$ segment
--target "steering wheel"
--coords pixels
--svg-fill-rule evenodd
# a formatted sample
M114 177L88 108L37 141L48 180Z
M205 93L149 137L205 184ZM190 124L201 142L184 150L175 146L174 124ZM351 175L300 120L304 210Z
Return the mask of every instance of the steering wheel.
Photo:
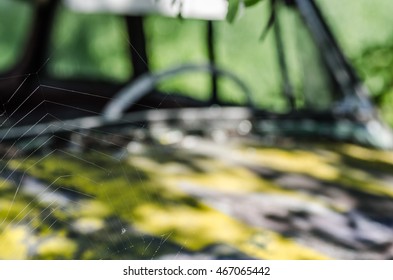
M247 105L251 107L253 106L251 90L249 88L238 76L226 70L218 68L215 66L207 64L203 65L193 64L186 64L155 73L146 73L118 92L102 111L103 119L110 121L115 121L120 119L124 112L141 98L153 90L157 84L157 83L183 73L192 72L207 72L212 74L216 74L227 77L235 83L243 92L246 96L247 100Z

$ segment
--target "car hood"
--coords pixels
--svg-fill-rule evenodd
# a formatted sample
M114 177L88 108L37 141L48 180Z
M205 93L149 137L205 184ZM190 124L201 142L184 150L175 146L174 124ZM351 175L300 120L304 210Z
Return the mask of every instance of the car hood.
M15 153L2 161L0 244L0 258L7 259L65 259L221 259L225 258L236 259L383 259L392 257L393 219L390 214L393 207L393 153L366 148L351 144L303 142L282 138L231 137L223 131L212 131L210 137L184 134L180 131L162 129L159 134L147 137L142 130L133 133L134 139L116 137L112 135L75 135L65 148L57 148L41 153L22 155Z

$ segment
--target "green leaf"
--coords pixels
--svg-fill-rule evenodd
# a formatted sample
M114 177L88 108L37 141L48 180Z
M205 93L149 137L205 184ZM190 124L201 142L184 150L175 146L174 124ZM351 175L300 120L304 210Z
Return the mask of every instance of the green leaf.
M226 18L228 22L232 23L235 19L239 11L239 9L240 5L244 5L246 7L250 7L255 5L264 0L228 0L229 4L228 8L228 12Z
M244 3L246 7L249 7L254 5L264 0L243 0Z
M228 12L226 18L228 22L232 23L236 17L237 14L239 9L240 4L240 0L227 0L229 1Z

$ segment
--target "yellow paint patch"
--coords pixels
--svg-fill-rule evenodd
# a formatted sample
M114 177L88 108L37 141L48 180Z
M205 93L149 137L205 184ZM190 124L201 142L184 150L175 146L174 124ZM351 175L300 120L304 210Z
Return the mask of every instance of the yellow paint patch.
M104 218L110 215L110 211L108 207L103 203L97 200L89 199L85 199L79 201L75 204L76 206L69 210L68 213L75 217L87 217Z
M287 150L267 148L254 149L252 153L243 150L242 154L245 159L254 161L255 163L260 164L284 173L300 173L317 179L339 184L368 193L393 197L393 188L385 183L379 180L368 173L362 170L350 167L338 161L338 157L327 157L311 152L300 150ZM362 147L358 149L365 152ZM353 149L356 149L354 145Z
M3 230L0 234L0 259L7 260L19 260L28 258L29 238L29 228L22 226L16 227L8 227Z
M77 244L69 239L65 237L61 236L52 236L42 242L38 247L37 251L37 255L42 259L72 259L77 249Z
M343 145L339 146L337 150L338 150L343 153L351 156L358 159L370 161L377 161L393 165L393 152L384 150L384 151L366 148L359 146L347 144L348 145Z
M292 260L296 259L301 260L307 260L305 259L314 260L327 259L329 258L317 252L297 244L293 241L289 239L283 237L273 232L259 230L255 236L249 241L245 243L241 244L235 244L236 247L249 254L256 257L261 259L282 260Z
M236 238L238 242L243 241L246 237L250 235L251 231L236 225L236 221L225 215L203 206L198 209L181 205L164 207L154 204L145 204L138 208L136 212L137 218L135 222L142 229L149 232L153 232L158 235L169 234L175 239L182 244L187 244L187 247L194 250L198 250L212 243L225 243Z
M251 172L241 167L226 167L217 166L209 172L204 173L182 174L170 176L171 175L163 174L169 184L174 183L177 185L182 182L189 182L199 186L226 192L227 193L240 193L265 192L283 192L283 190L268 181L261 179Z
M267 149L255 149L252 153L248 152L243 153L245 157L250 158L267 167L273 169L275 169L293 173L301 173L316 177L325 180L336 180L340 175L340 170L336 167L334 167L328 159L317 154L310 152L298 150L288 150L265 148Z
M7 221L11 221L12 220L17 222L25 218L28 213L30 216L34 216L36 213L36 211L31 209L31 207L26 207L26 202L17 199L13 201L9 199L0 199L0 223L3 222L3 218Z
M161 170L162 166L158 163L150 158L145 156L132 156L134 157L130 157L129 161L131 165L138 167L145 170Z
M87 234L95 232L101 230L104 226L105 224L103 220L98 218L84 217L86 218L81 218L75 221L72 225L74 229L82 234Z
M168 206L164 207L152 204L145 204L137 209L137 219L134 221L138 228L151 234L165 236L192 250L200 250L209 245L219 244L223 243L232 246L249 255L266 259L325 259L326 257L314 251L297 244L272 232L250 227L226 215L208 207L204 206L198 209L184 206ZM264 246L254 242L253 238L260 232L266 233L269 237L268 243Z
M231 166L216 160L194 160L193 164L206 170L199 172L193 171L189 168L174 168L179 165L173 162L159 164L150 159L140 157L137 159L132 158L132 164L147 173L153 178L158 178L160 183L165 183L166 186L176 191L172 186L178 186L181 182L194 184L199 186L226 192L237 193L267 192L280 193L289 193L290 191L284 190L272 183L257 176L252 172L239 166Z
M286 190L266 179L262 178L251 171L243 167L226 164L221 161L211 159L209 160L195 160L194 163L206 169L206 172L191 172L193 171L175 173L167 172L167 165L171 166L175 163L164 163L160 168L150 159L140 161L144 162L149 162L149 164L144 164L137 167L147 173L153 178L157 178L160 184L165 185L165 191L169 191L182 195L189 195L182 189L182 185L187 188L187 185L214 190L224 193L240 194L251 193L267 193L285 196L289 196L300 200L307 204L312 202L326 207L330 207L326 202L312 196L292 190ZM335 210L342 211L334 207Z
M10 182L3 180L0 179L0 191L6 190L10 188L11 188L12 184Z

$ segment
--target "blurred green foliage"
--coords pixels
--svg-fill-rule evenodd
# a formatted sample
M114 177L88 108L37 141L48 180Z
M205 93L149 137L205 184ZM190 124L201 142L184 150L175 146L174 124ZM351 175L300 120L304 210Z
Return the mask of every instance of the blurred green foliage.
M370 90L374 101L379 106L383 118L393 127L393 19L390 12L393 11L393 1L389 0L368 1L368 0L345 1L335 0L316 0L320 5L323 12L338 38L341 46L346 54L354 64L355 68Z
M379 107L383 117L387 120L390 125L393 125L393 109L392 111L393 103L393 37L383 45L377 45L366 50L355 60L355 64L359 70L359 72L372 92L372 97L374 101Z

